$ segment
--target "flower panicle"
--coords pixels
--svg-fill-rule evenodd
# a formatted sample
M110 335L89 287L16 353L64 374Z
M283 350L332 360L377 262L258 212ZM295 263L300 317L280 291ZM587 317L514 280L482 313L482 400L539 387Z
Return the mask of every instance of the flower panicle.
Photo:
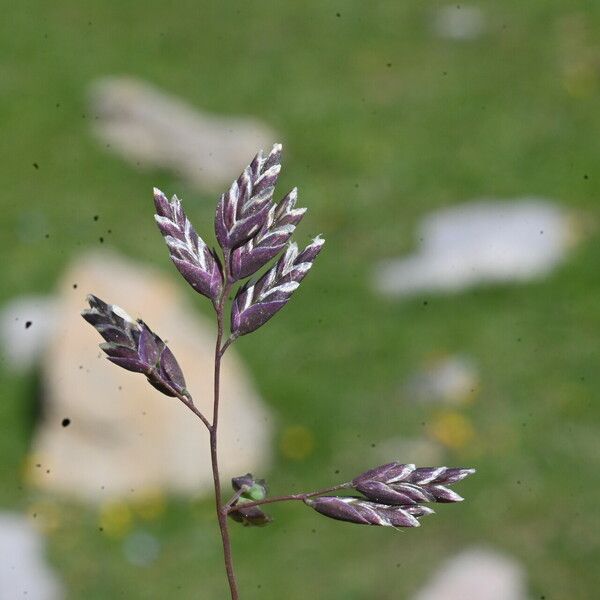
M142 321L132 319L122 308L107 303L93 295L88 295L87 300L91 308L82 311L82 317L96 329L105 340L100 346L107 356L108 360L127 370L144 374L151 385L167 396L187 395L186 384L183 374L174 356L163 340L157 335Z
M427 503L449 503L463 501L462 497L448 487L474 473L476 469L466 468L428 467L417 468L414 464L405 464L393 462L372 469L361 474L352 480L350 486L364 496L321 496L304 500L307 504L318 512L331 518L361 524L401 527L419 527L418 518L434 513L432 509L423 505Z

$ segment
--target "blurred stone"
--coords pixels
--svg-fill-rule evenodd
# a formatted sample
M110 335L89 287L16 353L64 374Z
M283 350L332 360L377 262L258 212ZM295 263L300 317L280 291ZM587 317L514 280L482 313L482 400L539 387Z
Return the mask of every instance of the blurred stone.
M93 122L94 132L102 142L136 166L157 167L170 170L183 177L200 190L221 191L230 185L260 148L268 149L279 137L266 125L253 118L223 117L203 112L180 99L142 81L126 77L112 77L96 81L91 88L91 109L96 118Z
M182 368L197 406L209 417L212 413L213 357L216 327L192 311L182 299L185 293L199 300L183 280L167 277L148 267L114 255L93 253L80 257L68 270L59 286L57 328L43 360L43 419L35 435L28 474L35 486L95 502L110 500L139 500L161 491L188 494L207 493L213 486L208 449L208 435L202 423L176 399L166 397L152 388L141 375L130 373L109 363L98 347L101 337L80 316L88 292L121 306L134 317L141 317L169 344ZM225 356L222 368L221 430L219 444L223 480L247 471L265 472L270 459L271 415L257 395L247 372L232 347ZM73 290L72 281L78 281L78 288Z
M418 402L451 405L459 405L468 403L475 398L479 388L479 375L473 360L468 357L457 355L440 357L427 363L424 367L410 378L407 384L407 394L410 399Z
M459 41L476 39L484 32L486 25L485 16L482 10L478 7L461 4L453 4L441 8L436 12L433 22L433 28L435 32L439 37Z
M57 313L55 300L51 297L41 296L21 296L5 304L0 310L0 342L3 356L9 368L17 372L23 372L32 367L39 359L46 344L55 330Z
M0 598L4 599L29 598L33 600L58 600L64 597L62 587L56 575L46 563L44 555L44 540L24 516L5 512L0 514Z
M414 596L413 600L525 600L527 597L524 568L512 558L492 550L481 548L471 548L451 558L441 566L426 586Z
M427 293L442 293L455 292L481 284L496 282L525 281L542 278L550 273L563 259L576 238L576 224L556 205L541 199L528 198L513 202L485 200L442 209L424 218L419 228L420 250L411 256L381 262L375 270L374 286L380 293L399 297Z

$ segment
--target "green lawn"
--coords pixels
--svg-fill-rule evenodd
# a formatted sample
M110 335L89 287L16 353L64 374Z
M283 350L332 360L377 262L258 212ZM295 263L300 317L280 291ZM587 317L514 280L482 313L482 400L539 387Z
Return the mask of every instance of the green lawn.
M479 2L487 17L488 29L477 41L453 42L432 36L430 22L438 2L321 0L246 2L79 1L45 2L3 0L0 23L0 130L3 137L0 302L22 293L49 293L67 261L85 248L106 245L169 270L167 255L152 222L151 185L180 193L198 230L209 232L216 198L199 196L169 174L135 171L91 138L85 87L96 77L114 73L140 76L212 112L258 116L282 133L287 148L280 190L299 184L301 204L311 208L298 233L301 240L322 231L329 243L294 301L263 330L237 343L262 393L280 415L281 426L302 425L315 435L315 452L301 462L279 457L268 478L275 493L329 484L374 464L377 442L398 435L415 436L435 418L435 409L412 404L398 392L400 384L430 355L441 350L471 354L481 367L482 388L476 402L461 411L477 432L471 444L447 453L447 463L477 466L479 474L459 487L468 499L462 506L444 507L419 530L402 532L354 527L327 520L300 506L274 506L275 524L262 530L233 529L235 557L244 598L386 600L408 597L453 550L481 543L511 553L526 565L533 599L591 599L599 588L598 500L600 457L599 418L600 246L596 229L600 191L600 4L582 0L516 0ZM549 196L581 215L587 234L567 263L540 284L495 287L447 297L420 298L402 303L380 300L367 289L372 262L410 250L418 218L435 208L482 196L515 197L525 195ZM120 542L98 532L97 514L81 507L58 505L60 524L50 535L51 560L64 577L72 599L225 598L221 553L211 502L171 500L162 519L138 525L160 536L163 552L151 568L134 567L124 560ZM22 485L21 472L31 430L33 379L14 376L0 363L0 463L2 508L27 510L38 497Z

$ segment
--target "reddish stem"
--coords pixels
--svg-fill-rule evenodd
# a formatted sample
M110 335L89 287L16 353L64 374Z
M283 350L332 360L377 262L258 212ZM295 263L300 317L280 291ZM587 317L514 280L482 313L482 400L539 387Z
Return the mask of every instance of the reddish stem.
M224 352L229 344L221 348L223 333L223 312L224 304L230 289L230 285L226 283L216 309L218 330L215 351L214 374L214 395L212 424L209 428L211 461L212 467L217 515L222 541L225 566L232 600L239 600L239 594L234 570L227 518L227 511L223 508L218 460L218 425L220 390L220 374L221 360Z

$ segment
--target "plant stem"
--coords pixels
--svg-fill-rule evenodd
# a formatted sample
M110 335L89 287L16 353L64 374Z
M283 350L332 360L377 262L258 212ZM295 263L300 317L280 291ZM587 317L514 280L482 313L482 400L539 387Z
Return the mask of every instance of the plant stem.
M316 491L280 496L276 496L255 501L245 502L243 504L231 506L233 499L228 504L227 512L233 512L238 508L248 508L265 504L268 504L285 501L303 501L309 498L338 490L351 488L352 484L349 482Z
M227 513L224 509L222 500L218 459L218 426L220 391L220 374L221 360L226 347L221 348L223 333L223 311L226 298L229 292L230 286L226 284L216 308L217 316L217 337L215 349L214 374L214 396L212 424L209 428L211 460L215 494L215 501L218 521L222 540L225 566L232 600L239 600L239 594L234 569L228 528Z

